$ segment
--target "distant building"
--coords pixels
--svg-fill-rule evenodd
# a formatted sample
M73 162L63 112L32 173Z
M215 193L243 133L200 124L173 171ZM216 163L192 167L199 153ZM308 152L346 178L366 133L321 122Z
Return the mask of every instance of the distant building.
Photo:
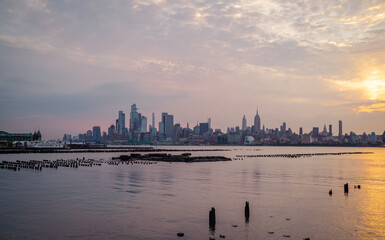
M368 138L367 140L368 137L366 133L365 132L362 134L362 138L361 143L363 144L367 144L368 142Z
M115 131L115 126L112 124L108 129L108 138L110 139L114 139Z
M32 133L9 133L4 131L0 131L0 142L5 142L22 141L26 141L41 140L41 135L39 130L38 132L40 135L40 139L34 139L34 136ZM38 138L37 133L33 133L36 134L35 137L36 138Z
M313 137L317 137L319 134L319 128L317 127L313 127L312 135Z
M63 139L64 142L71 143L72 139L72 138L71 134L64 134Z
M193 129L194 135L199 135L200 131L200 129L199 125L196 125Z
M375 132L372 132L370 136L370 143L372 144L376 144L377 142L377 138Z
M324 138L325 137L329 135L326 128L326 124L324 124L324 126L323 130L321 134Z
M301 126L299 129L299 135L302 136L303 134L303 128Z
M291 135L290 139L290 143L293 144L298 144L299 135L298 137L298 135L294 133L294 134Z
M332 126L333 125L329 124L329 135L332 136L333 136L332 131Z
M130 126L129 130L132 135L135 133L133 132L138 132L140 129L140 119L141 121L138 111L137 112L138 108L137 109L136 104L132 104L134 105L131 105L130 118Z
M285 137L286 135L286 122L283 122L282 126L281 127L281 136Z
M258 108L254 119L254 131L258 133L260 132L261 128L261 122L260 117L258 113Z
M142 133L146 133L147 131L147 117L143 116L141 117L140 128L140 132Z
M181 133L181 129L180 124L175 124L173 130L173 142L179 142L180 137Z
M159 133L160 134L164 134L164 123L163 122L159 122L159 131L158 129Z
M86 138L88 139L92 139L92 137L93 135L91 130L88 130L86 133Z
M124 115L123 111L119 111L118 115L118 119L116 121L116 130L119 135L123 135L127 134L125 132L126 127L125 124L125 113Z
M167 138L171 138L173 134L174 120L173 115L167 115L165 123L165 133Z
M244 115L242 119L242 131L245 131L247 128L247 123L245 115Z
M343 135L342 131L343 132L342 126L342 122L343 121L339 120L339 135L337 136L341 136Z
M96 140L100 140L101 138L101 131L100 126L94 126L93 129L92 134L93 132L93 139Z
M244 140L244 145L249 145L253 144L253 143L255 139L253 136L246 136Z
M208 123L200 123L199 126L199 135L203 135L204 133L209 132L209 130Z
M152 124L151 135L154 136L156 135L155 119L155 115L153 111L152 116Z

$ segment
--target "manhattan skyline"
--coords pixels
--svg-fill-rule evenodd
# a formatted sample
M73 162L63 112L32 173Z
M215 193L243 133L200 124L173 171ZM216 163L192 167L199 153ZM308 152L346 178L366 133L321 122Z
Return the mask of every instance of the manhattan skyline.
M131 104L136 103L149 125L154 111L158 124L160 113L167 112L174 115L174 123L193 126L198 122L205 122L210 116L213 128L225 129L230 126L242 126L242 118L245 114L248 125L252 125L257 107L262 117L261 123L268 127L276 127L285 122L297 133L300 126L306 131L331 123L336 134L339 119L343 121L343 133L383 132L385 114L385 4L381 1L324 1L320 4L312 1L246 1L238 0L216 3L209 1L190 2L157 0L120 2L116 1L84 1L79 3L60 1L1 1L0 6L0 129L9 132L31 132L40 129L46 139L56 139L66 133L84 132L94 126L106 129L111 125L118 111L129 112Z

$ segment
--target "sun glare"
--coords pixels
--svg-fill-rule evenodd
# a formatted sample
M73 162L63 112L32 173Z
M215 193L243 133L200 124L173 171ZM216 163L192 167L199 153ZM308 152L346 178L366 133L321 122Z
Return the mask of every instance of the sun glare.
M369 100L385 100L385 74L377 70L371 72L369 76L362 84L366 91L366 94Z

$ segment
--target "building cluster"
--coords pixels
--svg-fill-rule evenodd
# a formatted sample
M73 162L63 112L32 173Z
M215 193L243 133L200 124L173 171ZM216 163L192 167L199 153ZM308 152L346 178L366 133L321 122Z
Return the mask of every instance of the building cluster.
M25 141L37 141L41 140L41 135L40 130L38 131L36 133L36 130L33 134L31 133L9 133L4 131L0 131L0 142L6 142Z
M168 145L172 144L179 145L380 145L385 143L385 132L381 135L377 135L373 132L369 134L364 133L360 135L353 132L349 134L343 134L342 125L342 120L338 124L338 135L333 135L332 125L324 126L321 132L318 126L314 128L306 134L301 126L297 134L283 122L279 128L265 128L265 125L261 125L261 119L257 109L253 124L248 127L246 116L242 118L241 127L228 127L226 132L222 132L221 129L213 129L211 125L211 120L209 117L207 122L197 123L194 127L190 128L188 122L185 128L178 123L174 123L174 116L165 112L161 113L159 122L156 127L154 112L152 118L151 124L147 125L147 117L143 116L138 110L136 104L132 104L128 123L126 126L126 117L124 111L119 111L115 124L111 124L107 131L101 132L100 126L95 126L90 130L85 133L77 135L73 137L68 134L64 134L63 141L67 143L122 144L145 144Z
M31 133L9 133L4 131L0 131L0 147L9 147L22 145L23 146L28 142L34 142L41 141L41 134L39 129L36 133L36 130L33 134Z

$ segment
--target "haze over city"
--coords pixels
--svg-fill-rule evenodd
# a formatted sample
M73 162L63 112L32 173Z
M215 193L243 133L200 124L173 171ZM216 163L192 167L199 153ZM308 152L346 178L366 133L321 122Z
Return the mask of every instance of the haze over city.
M228 1L224 2L202 1L90 1L73 2L61 1L26 0L22 1L0 1L0 129L11 132L32 132L39 129L46 139L59 138L65 133L75 133L84 132L96 124L104 130L114 123L118 110L129 112L131 104L136 103L140 108L140 112L149 119L154 111L158 122L161 112L167 112L175 116L174 122L186 126L212 119L212 127L225 130L230 126L241 126L243 114L251 123L258 107L262 123L268 128L276 128L284 122L295 131L302 126L307 133L313 128L331 124L336 128L339 120L344 121L344 134L353 131L358 133L375 131L378 135L384 131L385 107L385 4L381 1L324 1L316 4L312 1Z

